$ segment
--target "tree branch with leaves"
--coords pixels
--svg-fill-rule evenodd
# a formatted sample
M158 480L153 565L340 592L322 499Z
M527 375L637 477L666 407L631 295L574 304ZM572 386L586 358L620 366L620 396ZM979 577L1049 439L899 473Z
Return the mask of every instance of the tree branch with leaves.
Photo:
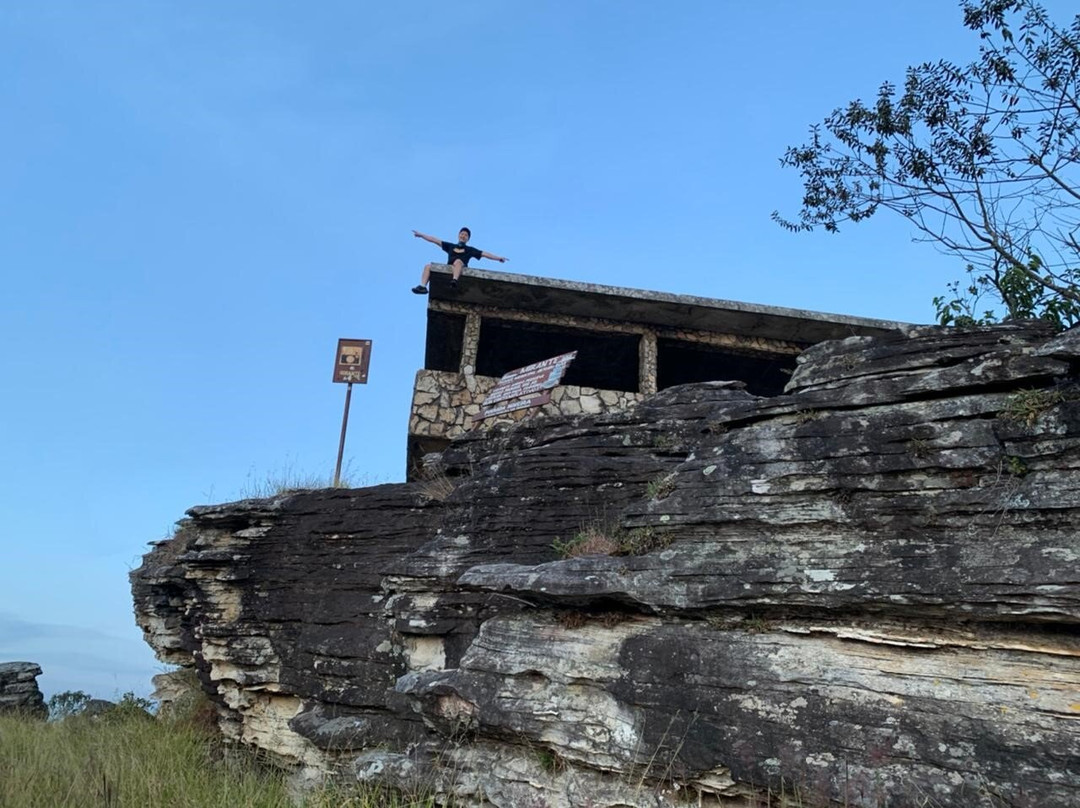
M965 26L981 36L979 59L963 67L944 60L908 68L902 89L885 81L871 105L858 100L836 110L819 125L811 126L809 143L787 149L780 164L799 170L804 186L801 212L794 220L773 212L773 219L788 230L838 232L842 225L863 221L883 209L902 215L914 225L916 237L966 261L969 280L948 284L949 295L933 299L941 324L985 323L1004 318L1043 318L1065 328L1080 322L1080 14L1067 25L1056 25L1034 0L965 0L961 5Z

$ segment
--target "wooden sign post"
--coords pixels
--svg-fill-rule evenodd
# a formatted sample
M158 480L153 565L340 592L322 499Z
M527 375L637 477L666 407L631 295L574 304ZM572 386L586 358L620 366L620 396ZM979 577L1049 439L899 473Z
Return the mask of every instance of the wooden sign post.
M336 464L333 482L335 488L339 486L341 469L351 398L352 384L357 383L366 384L372 344L371 340L361 340L339 339L336 356L333 378L334 383L347 383L347 389Z

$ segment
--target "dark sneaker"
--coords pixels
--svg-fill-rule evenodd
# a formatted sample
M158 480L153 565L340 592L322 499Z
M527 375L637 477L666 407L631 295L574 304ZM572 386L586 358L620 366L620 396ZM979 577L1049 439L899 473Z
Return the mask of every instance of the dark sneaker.
M457 288L458 284L458 279L451 279L450 283L450 287L453 288Z
M416 285L418 286L413 287L411 291L415 294L421 294L419 295L427 294L428 290L425 286L421 285Z

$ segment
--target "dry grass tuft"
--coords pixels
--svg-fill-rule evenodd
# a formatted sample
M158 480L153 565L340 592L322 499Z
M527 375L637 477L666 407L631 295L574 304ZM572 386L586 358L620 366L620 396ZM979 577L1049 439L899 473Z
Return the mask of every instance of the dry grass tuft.
M583 526L569 541L564 542L558 539L553 542L554 549L564 558L570 558L594 555L614 555L618 553L620 546L614 530L606 528L598 523L591 523Z
M592 522L585 525L569 540L556 539L552 545L562 558L571 558L594 555L620 556L633 555L642 555L669 546L674 538L671 534L657 532L651 527L636 528L627 530L619 526L598 522Z
M999 416L1004 420L1022 424L1030 428L1034 426L1043 415L1054 407L1064 402L1066 398L1063 392L1059 390L1037 389L1024 389L1010 396Z
M424 478L417 483L420 492L429 499L442 502L446 500L455 488L455 484L442 469L429 470Z

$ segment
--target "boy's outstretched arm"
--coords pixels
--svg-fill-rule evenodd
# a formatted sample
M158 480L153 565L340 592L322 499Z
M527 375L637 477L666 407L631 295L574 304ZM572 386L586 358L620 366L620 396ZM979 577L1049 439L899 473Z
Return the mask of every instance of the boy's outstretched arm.
M509 260L508 258L499 256L489 253L485 251L481 251L481 257L497 261L503 263Z
M413 230L412 232L415 237L420 238L434 244L441 246L442 241L436 237L421 233L419 231Z

